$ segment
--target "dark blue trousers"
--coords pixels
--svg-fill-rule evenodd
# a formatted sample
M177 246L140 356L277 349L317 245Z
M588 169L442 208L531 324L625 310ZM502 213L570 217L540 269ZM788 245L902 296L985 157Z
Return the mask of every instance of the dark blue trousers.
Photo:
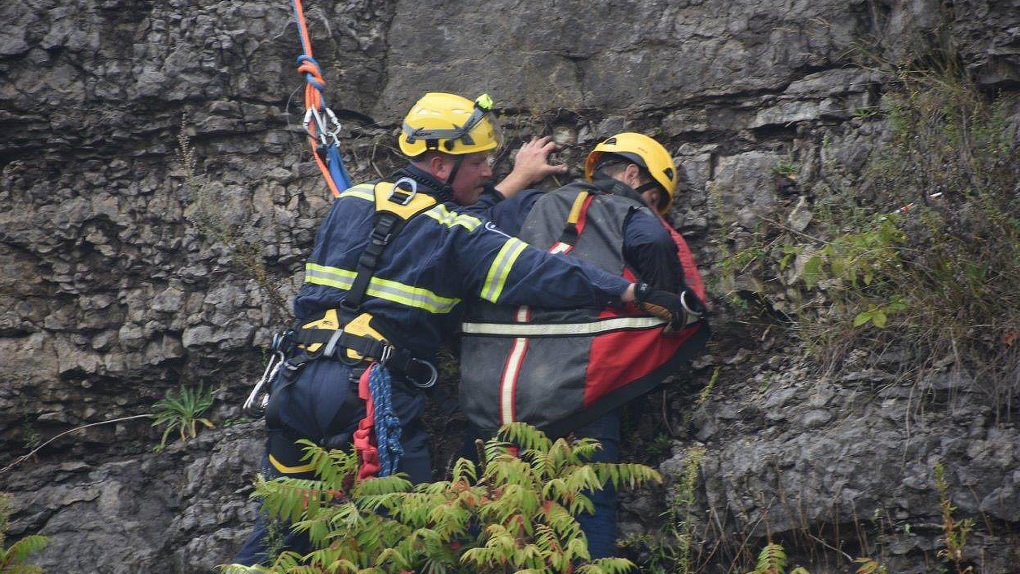
M268 439L262 471L267 478L286 476L297 478L314 478L309 473L285 474L269 463L269 454L287 466L298 466L301 451L292 445L294 440L304 438L326 448L343 448L365 414L365 402L357 397L357 379L352 377L351 368L334 360L319 360L307 364L296 379L285 386L277 382L274 389L266 416ZM407 474L413 483L430 481L432 472L429 451L429 438L420 420L424 407L424 399L409 383L394 379L391 391L393 411L401 422L401 443L404 450L397 471ZM306 534L293 532L287 525L270 519L260 510L251 535L230 562L245 565L266 564L271 558L270 553L285 550L308 554L312 549Z

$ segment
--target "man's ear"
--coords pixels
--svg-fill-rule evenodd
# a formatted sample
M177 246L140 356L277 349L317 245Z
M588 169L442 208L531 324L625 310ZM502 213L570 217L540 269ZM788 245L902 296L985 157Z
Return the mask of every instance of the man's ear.
M450 166L442 154L432 154L427 163L429 173L439 181L445 181L448 176L449 176Z
M625 183L635 189L641 185L641 174L640 167L630 162L626 167L623 173L624 177L623 183Z

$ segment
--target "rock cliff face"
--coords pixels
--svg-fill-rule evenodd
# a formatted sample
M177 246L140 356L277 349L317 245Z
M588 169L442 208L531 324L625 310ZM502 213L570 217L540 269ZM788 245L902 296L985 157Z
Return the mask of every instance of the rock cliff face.
M77 426L145 413L167 389L202 384L216 388L218 423L237 416L237 405L261 369L268 334L286 320L276 301L250 271L259 264L286 301L300 285L302 262L329 201L300 131L299 78L292 69L300 49L287 1L27 0L0 3L0 354L0 464L8 464L40 442ZM627 128L657 137L673 152L688 181L670 219L691 241L709 278L724 246L740 245L762 216L797 222L825 159L855 171L887 129L881 117L860 112L880 105L890 78L862 63L872 57L894 62L934 50L950 37L962 68L985 92L1013 97L1020 91L1020 3L1016 0L738 0L667 0L455 3L396 0L315 0L306 7L315 52L329 84L326 98L345 122L344 158L356 178L370 178L395 166L393 134L403 112L424 90L490 94L508 111L504 126L512 139L552 131L566 147L561 159L575 166L598 138ZM919 417L909 383L888 383L880 372L860 371L823 381L809 377L796 358L758 349L749 359L722 345L708 363L730 358L717 395L694 416L697 438L707 446L700 494L706 551L720 540L760 540L767 534L795 542L825 541L805 556L816 572L848 572L847 554L877 548L902 572L931 571L938 532L938 501L930 476L932 460L950 461L955 506L979 522L967 555L986 572L1015 572L1020 502L1017 416L1000 416L975 397L967 380L946 378L942 400ZM262 446L257 423L239 423L159 454L149 452L159 437L144 418L77 430L3 473L3 489L17 494L12 536L41 532L54 541L34 562L60 572L208 572L237 549L255 512L246 497ZM632 499L632 514L656 515L665 508L655 493ZM772 169L784 161L798 166L793 190ZM738 551L724 544L714 558L720 565ZM631 519L624 530L641 534L649 525ZM246 270L238 251L257 249Z

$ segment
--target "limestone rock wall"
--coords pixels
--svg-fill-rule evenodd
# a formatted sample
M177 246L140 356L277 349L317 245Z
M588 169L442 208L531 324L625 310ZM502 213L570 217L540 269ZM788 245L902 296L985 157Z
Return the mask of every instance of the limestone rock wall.
M0 3L0 379L0 465L6 465L38 443L76 426L144 413L168 389L202 384L217 389L217 423L229 420L261 367L268 334L286 320L272 296L238 261L237 246L256 245L258 261L285 301L301 282L301 266L328 200L299 127L301 80L294 71L299 46L287 1L27 0ZM409 103L427 89L491 95L508 111L504 124L510 140L553 131L566 147L560 158L575 167L598 138L629 128L657 137L674 153L688 181L670 218L691 240L709 277L723 247L741 246L762 216L782 219L809 198L824 159L860 167L885 129L881 120L858 112L879 105L889 79L863 63L871 56L893 61L935 49L951 37L964 68L988 93L1016 93L1020 85L1020 2L983 0L700 0L413 2L402 0L317 0L305 6L315 52L328 82L327 99L345 123L345 161L357 178L374 177L395 165L393 132ZM983 511L1007 526L1017 524L1015 426L992 423L985 412L944 414L953 423L903 435L904 398L790 378L758 398L733 382L733 397L707 406L698 420L708 446L703 497L723 537L744 534L763 517L760 496L799 491L797 511L769 510L771 532L847 524L879 507L926 515L936 506L910 494L930 486L911 479L910 465L936 455L959 456L976 498L956 501L963 511ZM208 433L196 444L153 455L158 433L143 419L77 430L1 476L2 488L18 494L13 536L37 531L55 539L37 562L64 572L207 572L237 547L254 512L244 498L261 448L256 424ZM792 189L769 172L779 161L796 164L799 185ZM929 531L900 554L931 546L938 534ZM1006 544L1004 534L985 544L991 554ZM764 415L752 399L776 403Z

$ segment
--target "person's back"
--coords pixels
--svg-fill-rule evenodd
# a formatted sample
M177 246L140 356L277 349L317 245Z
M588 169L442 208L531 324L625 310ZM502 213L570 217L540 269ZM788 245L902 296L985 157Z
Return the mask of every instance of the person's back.
M523 421L556 434L576 428L648 390L644 384L631 384L662 367L663 355L675 350L678 334L662 337L664 323L632 307L559 309L497 305L480 301L472 304L464 325L461 346L461 406L473 424L487 434L506 422ZM570 255L630 281L655 276L661 281L675 281L670 290L678 290L683 281L676 245L657 218L638 200L607 192L606 187L579 181L550 192L523 193L489 211L494 223L537 249ZM627 384L626 397L614 396L596 405L605 396ZM645 251L645 257L634 257L636 251ZM576 204L575 221L569 222Z
M643 394L674 372L703 346L709 332L702 321L670 334L662 322L631 306L568 311L474 303L462 331L460 402L470 421L469 439L489 437L499 426L519 420L537 426L555 438L569 434L598 439L604 446L593 461L616 462L619 458L619 406ZM649 191L654 185L671 200L675 171L661 184L649 175L647 157L665 156L669 166L659 171L660 179L673 162L656 142L638 134L621 134L598 146L617 152L635 149L642 155L612 156L601 165L591 164L587 172L592 182L576 182L550 192L524 192L505 202L495 197L483 198L482 207L498 226L537 248L554 253L566 253L618 276L652 283L657 288L685 292L684 267L688 267L699 288L698 297L687 291L690 304L700 311L700 279L692 262L681 262L678 247L690 259L686 244L675 240L660 217L652 213L645 201L664 208L669 206ZM615 493L610 489L590 494L596 513L579 517L594 557L613 555L615 535ZM472 453L467 443L463 453Z

